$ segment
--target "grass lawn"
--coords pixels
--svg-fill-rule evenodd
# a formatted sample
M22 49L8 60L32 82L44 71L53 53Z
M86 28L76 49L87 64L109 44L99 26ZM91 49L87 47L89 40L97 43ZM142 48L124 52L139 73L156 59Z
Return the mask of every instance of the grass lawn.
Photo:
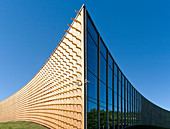
M159 127L153 126L141 125L142 126L137 125L136 126L128 127L124 129L169 129L167 128Z
M44 127L35 123L22 121L18 121L16 122L8 122L0 123L0 129L48 129Z

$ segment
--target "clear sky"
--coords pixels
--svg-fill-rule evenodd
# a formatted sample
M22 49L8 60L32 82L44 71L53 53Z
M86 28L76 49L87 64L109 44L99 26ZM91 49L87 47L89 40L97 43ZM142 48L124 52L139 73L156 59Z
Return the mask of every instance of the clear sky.
M39 70L43 65L59 42L60 36L66 32L63 31L69 27L66 25L72 23L71 19L76 16L75 10L79 10L83 3L85 4L98 30L117 63L127 77L137 90L152 102L170 111L170 29L170 0L106 0L60 0L0 0L0 101L12 95L24 86Z

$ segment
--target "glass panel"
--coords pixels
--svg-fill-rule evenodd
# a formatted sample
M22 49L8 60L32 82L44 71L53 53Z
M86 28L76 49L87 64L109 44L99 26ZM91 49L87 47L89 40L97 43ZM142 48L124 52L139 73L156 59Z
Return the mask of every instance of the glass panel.
M97 76L97 47L93 41L90 35L88 33L87 38L88 42L87 45L87 60L88 70L90 70L93 74Z
M107 51L106 47L105 47L103 42L102 41L101 39L100 42L100 51L106 60L107 55Z
M121 109L121 97L119 95L119 109Z
M115 72L116 77L117 76L118 68L116 64L114 64Z
M121 83L121 76L122 74L120 70L119 71L119 80Z
M102 80L106 85L106 61L102 55L100 53L100 80Z
M108 88L108 108L109 122L109 127L110 129L113 128L113 96L112 98L113 93L112 89Z
M117 108L117 93L115 93L114 96L114 104Z
M88 31L97 45L98 42L98 35L96 30L92 24L89 18L87 16L87 24L88 28L87 26L88 30Z
M119 96L121 96L121 80L119 80Z
M113 68L113 60L110 54L109 55L109 65L112 70Z
M100 83L100 127L101 129L105 129L106 127L106 85L101 82Z
M122 98L124 98L124 89L125 91L124 86L124 75L123 77L122 84L123 82L122 87Z
M117 106L115 106L114 109L114 121L116 128L117 126L117 119L118 121L117 116Z
M89 70L87 74L89 83L87 85L87 94L88 98L92 99L93 101L97 103L97 79L92 73L91 75L91 71L90 73Z
M131 87L131 123L133 126L133 95L132 92L133 94L132 86Z
M105 109L106 107L106 85L101 82L100 83L100 106L104 107Z
M109 66L109 77L108 81L109 81L108 83L109 85L108 84L109 88L113 89L113 72L111 68Z
M108 106L109 110L112 110L113 104L113 99L112 94L113 96L113 92L109 87L108 92Z
M97 104L93 102L92 103L89 99L88 101L88 105L87 114L87 118L88 122L87 120L88 124L88 129L97 129Z
M117 84L118 82L116 74L114 77L114 92L117 93Z
M119 127L121 124L121 97L119 95Z
M106 109L101 107L100 110L100 129L106 129Z

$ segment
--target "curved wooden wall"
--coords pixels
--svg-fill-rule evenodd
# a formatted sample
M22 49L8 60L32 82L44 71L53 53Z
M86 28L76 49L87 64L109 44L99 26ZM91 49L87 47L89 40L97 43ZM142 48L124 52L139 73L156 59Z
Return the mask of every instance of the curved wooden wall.
M30 121L38 123L48 127L52 129L79 129L83 128L84 124L84 108L83 110L84 102L84 87L84 80L83 76L84 70L83 49L83 33L83 13L84 9L83 8L78 12L76 17L73 21L60 43L44 65L40 70L33 78L30 82L26 84L23 88L8 98L0 102L0 122L13 121ZM82 81L82 85L77 85L77 81L81 84Z

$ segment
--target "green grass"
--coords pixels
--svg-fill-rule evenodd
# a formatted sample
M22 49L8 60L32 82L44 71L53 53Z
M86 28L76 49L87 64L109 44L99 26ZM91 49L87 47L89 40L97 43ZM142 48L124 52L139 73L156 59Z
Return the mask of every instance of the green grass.
M138 125L134 126L125 128L126 129L169 129L167 128L159 127L146 125Z
M8 122L0 123L0 129L47 129L47 128L35 123L22 121L19 121L15 122Z

